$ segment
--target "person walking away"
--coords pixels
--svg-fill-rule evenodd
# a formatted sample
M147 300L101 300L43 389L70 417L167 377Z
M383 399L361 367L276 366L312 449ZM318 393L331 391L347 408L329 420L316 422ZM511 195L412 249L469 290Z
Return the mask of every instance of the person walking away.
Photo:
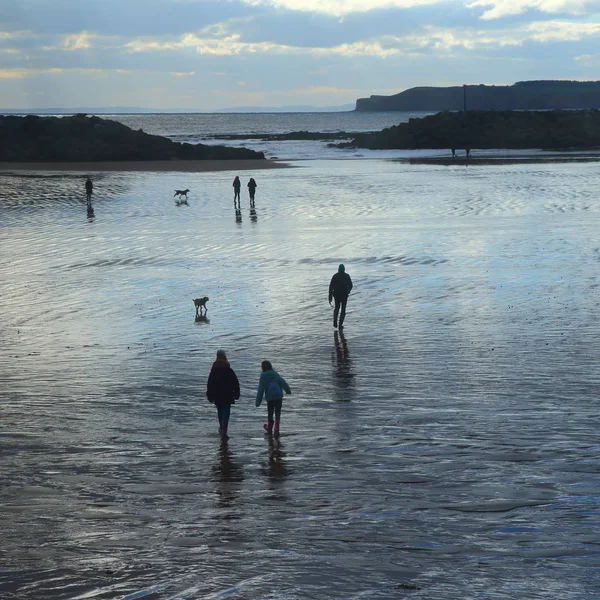
M85 186L87 201L89 203L91 202L91 198L93 191L93 183L90 177L88 175L86 182L85 181Z
M216 359L212 366L208 379L206 393L208 401L216 405L219 424L219 432L222 439L225 440L229 439L227 433L231 407L240 396L240 388L238 378L228 362L226 354L224 350L218 350L216 354Z
M339 328L342 329L345 318L347 301L349 294L353 287L352 281L350 277L345 271L345 266L341 263L338 268L338 272L333 275L329 287L329 303L332 304L332 298L335 299L335 304L333 322L333 327L338 328L338 314L339 316Z
M275 435L279 435L282 404L284 394L291 394L291 389L285 380L274 370L270 361L264 360L261 364L262 372L259 380L259 384L255 404L257 408L262 404L263 395L267 402L268 423L263 426L268 434L274 433Z
M238 203L240 200L241 182L238 175L234 179L233 183L234 193L234 205L237 199Z
M255 182L254 178L250 178L250 179L247 185L249 190L249 195L250 201L252 204L254 203L256 187L257 187L256 180Z

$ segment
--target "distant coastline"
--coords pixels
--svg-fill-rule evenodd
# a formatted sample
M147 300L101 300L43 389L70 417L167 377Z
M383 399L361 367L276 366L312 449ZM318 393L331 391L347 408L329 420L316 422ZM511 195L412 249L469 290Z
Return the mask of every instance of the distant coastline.
M509 86L469 85L446 87L415 87L391 96L372 95L368 98L359 98L356 102L355 110L366 112L395 111L425 111L429 112L467 110L544 110L567 109L600 109L600 81L565 81L543 80L541 81L521 81Z

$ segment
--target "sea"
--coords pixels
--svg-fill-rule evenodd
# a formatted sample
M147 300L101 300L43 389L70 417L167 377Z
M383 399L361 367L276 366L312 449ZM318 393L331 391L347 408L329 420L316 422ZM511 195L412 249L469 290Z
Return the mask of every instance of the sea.
M445 156L445 151L369 151L332 148L323 142L273 141L260 135L296 131L372 131L418 116L403 113L113 115L128 126L179 140L250 147L289 164L290 168L200 173L95 171L91 211L86 205L82 172L0 171L0 599L5 600L393 600L592 600L600 597L600 368L600 242L600 171L596 162L410 164L407 156ZM241 385L241 397L233 407L228 440L220 440L215 408L205 398L207 377L217 350L224 349ZM266 408L254 406L261 362L268 358L293 390L284 398L280 437L265 435ZM354 281L344 329L334 329L327 286L341 263ZM233 176L243 179L240 208L233 207ZM209 296L206 314L196 318L193 298ZM250 176L258 183L254 205L248 199L246 184ZM174 189L189 189L188 204L175 204Z

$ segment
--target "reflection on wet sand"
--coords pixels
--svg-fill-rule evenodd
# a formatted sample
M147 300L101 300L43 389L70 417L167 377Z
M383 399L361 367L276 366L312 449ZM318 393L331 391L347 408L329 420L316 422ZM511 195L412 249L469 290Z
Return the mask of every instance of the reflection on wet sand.
M279 437L273 436L268 436L268 447L266 468L263 469L263 473L269 478L271 482L283 482L290 472L286 464L285 455L282 444Z
M334 348L332 351L332 360L334 383L334 390L335 400L347 402L352 400L355 394L355 374L346 337L343 332L335 330L334 335Z
M217 456L217 461L212 469L213 475L212 479L216 482L215 491L218 497L217 506L221 508L231 508L237 506L239 496L241 487L240 484L244 479L244 475L242 467L233 457L233 455L229 448L227 440L222 440L220 446ZM226 518L233 518L229 516Z

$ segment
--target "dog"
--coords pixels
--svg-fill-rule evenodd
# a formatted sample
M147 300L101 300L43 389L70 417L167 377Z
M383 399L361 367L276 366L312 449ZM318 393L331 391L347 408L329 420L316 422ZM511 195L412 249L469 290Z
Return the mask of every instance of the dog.
M202 313L202 309L204 309L204 313L205 315L207 310L206 303L209 299L209 298L205 296L206 297L198 298L193 300L195 306L196 312L196 317L199 317Z
M175 190L174 197L177 196L178 196L181 198L185 197L187 200L187 195L190 190L188 189L184 189L186 190Z

